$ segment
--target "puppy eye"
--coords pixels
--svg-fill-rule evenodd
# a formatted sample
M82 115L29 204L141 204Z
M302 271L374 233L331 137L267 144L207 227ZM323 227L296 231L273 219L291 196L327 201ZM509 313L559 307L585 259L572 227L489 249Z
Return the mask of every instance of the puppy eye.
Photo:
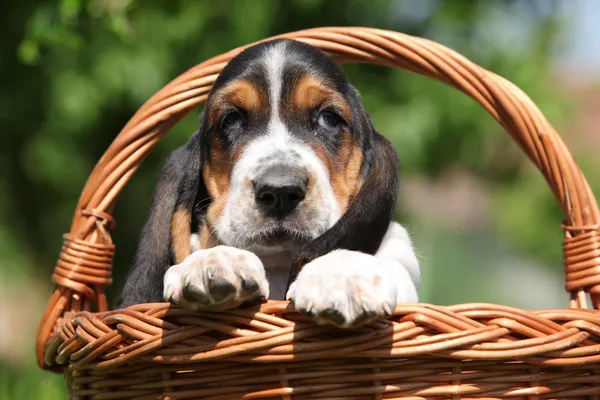
M238 124L242 122L243 118L243 115L238 111L230 111L223 119L221 124L221 128L228 128Z
M327 130L334 130L342 123L342 119L339 115L334 112L329 110L325 110L320 113L317 120L318 124L323 128Z

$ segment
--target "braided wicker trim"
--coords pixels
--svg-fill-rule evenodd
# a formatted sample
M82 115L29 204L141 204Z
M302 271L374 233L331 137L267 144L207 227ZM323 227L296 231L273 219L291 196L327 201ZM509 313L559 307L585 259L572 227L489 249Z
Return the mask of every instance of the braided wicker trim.
M123 310L96 314L85 312L67 316L49 342L46 351L46 363L70 363L73 394L83 395L111 387L132 392L132 396L162 393L169 387L179 398L194 386L193 397L244 394L249 398L278 397L284 394L317 393L328 392L326 397L357 398L364 394L402 392L420 396L469 395L476 397L498 397L555 393L561 390L561 398L600 392L600 380L589 373L591 365L600 362L600 311L567 309L530 312L508 307L488 304L466 304L447 307L420 304L399 306L391 318L351 331L316 325L297 313L285 302L270 301L262 306L219 313L198 313L175 308L165 303L139 305ZM372 381L394 382L373 386ZM600 363L592 371L600 374ZM538 381L534 387L527 387L531 381ZM76 389L85 385L87 392Z
M593 226L584 226L580 227L562 226L567 234L563 243L566 279L566 289L571 292L582 289L589 288L590 293L596 295L600 294L600 230L598 225Z
M88 297L92 300L96 298L96 294L88 285L99 285L106 286L112 283L111 274L113 258L114 258L115 245L101 245L74 238L69 235L64 235L64 244L52 278L56 283L80 293Z
M55 362L61 364L68 360L74 368L92 367L96 369L113 368L127 363L148 362L161 364L194 362L221 359L251 362L273 362L317 359L330 357L390 358L436 355L442 358L528 361L540 365L577 365L583 362L600 361L600 345L589 338L595 335L600 338L600 311L564 309L531 312L504 306L477 303L445 307L426 304L401 305L388 321L375 322L364 328L348 331L317 325L293 310L286 301L270 301L258 308L238 309L220 313L198 312L179 309L167 303L143 304L126 309L102 313L81 312L65 318L52 341L57 350ZM338 335L348 336L342 339L331 340ZM222 341L223 335L231 337Z

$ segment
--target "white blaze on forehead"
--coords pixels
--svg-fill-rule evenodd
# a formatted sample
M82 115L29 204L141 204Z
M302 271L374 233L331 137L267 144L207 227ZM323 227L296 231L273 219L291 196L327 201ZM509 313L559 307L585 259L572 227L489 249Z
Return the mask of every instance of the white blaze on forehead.
M280 119L279 112L279 106L282 89L283 75L283 70L285 63L287 42L279 42L268 48L263 56L269 88L269 94L271 105L271 121Z
M283 121L280 111L280 106L282 97L283 77L284 68L287 62L294 57L293 53L287 51L287 42L283 41L275 44L267 49L262 57L266 73L271 111L266 137L267 147L263 150L270 152L285 150L289 151L292 145L301 145L289 132Z

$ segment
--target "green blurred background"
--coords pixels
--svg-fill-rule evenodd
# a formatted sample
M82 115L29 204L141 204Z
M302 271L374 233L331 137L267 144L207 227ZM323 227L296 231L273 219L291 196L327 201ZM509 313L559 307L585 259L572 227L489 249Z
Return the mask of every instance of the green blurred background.
M237 46L283 32L318 26L361 25L394 30L437 40L518 85L532 98L565 138L596 193L600 193L600 173L597 153L600 146L600 54L589 43L597 43L600 2L593 0L564 1L358 0L196 0L38 0L4 2L0 6L0 265L0 399L65 399L61 376L41 372L35 367L33 347L36 325L51 290L50 275L82 186L93 166L127 120L148 97L189 67ZM566 307L568 298L563 289L561 263L561 213L543 179L490 116L471 99L443 85L403 71L363 65L347 65L343 67L363 95L365 106L379 130L394 142L403 160L401 201L397 219L408 226L422 260L422 301L442 304L487 301L527 308ZM122 284L145 216L158 170L169 152L186 141L195 128L198 112L187 117L161 142L123 192L115 212L118 227L113 236L118 248L115 264L115 284L108 290L113 299Z

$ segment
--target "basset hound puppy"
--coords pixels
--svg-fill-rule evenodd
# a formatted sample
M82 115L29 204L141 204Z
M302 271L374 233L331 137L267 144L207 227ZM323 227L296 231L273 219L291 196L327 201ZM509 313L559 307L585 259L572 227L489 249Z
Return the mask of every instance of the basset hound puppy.
M208 97L197 131L186 145L174 151L164 166L154 193L151 208L119 306L124 307L139 303L169 301L179 306L196 310L224 310L267 299L287 299L293 302L297 310L322 323L343 327L357 326L390 314L398 303L418 302L419 265L407 231L399 224L392 221L398 195L398 157L391 143L376 131L361 103L360 95L333 61L315 47L294 40L273 40L250 47L231 60L218 77Z

